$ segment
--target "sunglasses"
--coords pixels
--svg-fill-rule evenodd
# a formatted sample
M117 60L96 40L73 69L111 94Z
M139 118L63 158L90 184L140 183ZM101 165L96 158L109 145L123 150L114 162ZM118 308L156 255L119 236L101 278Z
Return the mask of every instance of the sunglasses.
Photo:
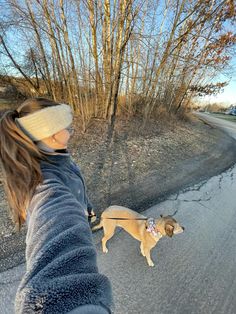
M74 129L72 125L68 126L66 129L70 134L71 136L74 132Z

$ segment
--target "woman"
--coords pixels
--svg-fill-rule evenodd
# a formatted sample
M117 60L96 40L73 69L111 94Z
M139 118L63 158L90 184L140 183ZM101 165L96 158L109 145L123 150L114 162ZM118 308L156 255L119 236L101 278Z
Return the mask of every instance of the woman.
M86 214L87 208L91 208L86 193L84 180L79 169L72 160L67 150L67 146L71 133L72 115L70 107L64 104L60 104L43 98L28 99L16 110L6 112L0 120L0 156L4 180L4 185L14 223L20 227L26 220L27 224L26 249L26 273L21 282L16 295L15 308L17 313L98 313L105 314L110 313L112 298L110 282L106 277L98 272L95 249L92 242L92 236Z

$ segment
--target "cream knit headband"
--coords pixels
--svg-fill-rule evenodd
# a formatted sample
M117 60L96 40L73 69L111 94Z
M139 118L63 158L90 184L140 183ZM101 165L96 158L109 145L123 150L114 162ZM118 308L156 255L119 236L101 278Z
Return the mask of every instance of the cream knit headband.
M38 141L51 136L56 133L68 127L72 122L72 112L70 106L65 104L59 104L61 105L47 107L43 109L37 111L21 118L17 118L16 120L19 125L26 134L34 141Z

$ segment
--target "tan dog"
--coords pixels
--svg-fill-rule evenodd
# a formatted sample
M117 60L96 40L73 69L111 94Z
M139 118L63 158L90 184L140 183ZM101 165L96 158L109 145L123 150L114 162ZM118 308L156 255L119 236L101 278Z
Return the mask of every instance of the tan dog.
M148 218L132 210L125 207L119 206L114 205L107 208L102 214L100 224L92 228L92 230L97 230L103 228L104 232L104 236L102 239L102 248L104 253L108 252L106 245L107 241L114 235L115 230L117 226L121 227L125 230L132 236L136 239L141 242L140 248L142 255L146 257L149 266L155 266L150 256L150 252L151 250L163 236L167 236L171 237L175 234L183 233L185 227L181 227L177 222L177 221L170 216L163 217L162 214L159 219ZM124 218L120 220L116 218Z

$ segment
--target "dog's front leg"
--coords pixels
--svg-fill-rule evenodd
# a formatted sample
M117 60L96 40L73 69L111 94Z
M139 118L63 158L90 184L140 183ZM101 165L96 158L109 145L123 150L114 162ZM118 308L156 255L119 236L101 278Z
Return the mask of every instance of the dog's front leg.
M144 256L145 256L143 245L142 241L140 245L141 254Z
M154 264L151 258L150 253L150 248L145 247L144 250L144 254L145 254L148 265L152 267L154 266Z

